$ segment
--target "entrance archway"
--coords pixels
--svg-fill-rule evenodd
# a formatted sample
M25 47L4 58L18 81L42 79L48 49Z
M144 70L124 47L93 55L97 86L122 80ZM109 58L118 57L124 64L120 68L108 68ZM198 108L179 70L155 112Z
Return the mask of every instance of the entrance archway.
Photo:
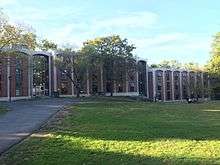
M36 52L38 53L33 54L33 96L51 96L51 55L47 53L41 52Z

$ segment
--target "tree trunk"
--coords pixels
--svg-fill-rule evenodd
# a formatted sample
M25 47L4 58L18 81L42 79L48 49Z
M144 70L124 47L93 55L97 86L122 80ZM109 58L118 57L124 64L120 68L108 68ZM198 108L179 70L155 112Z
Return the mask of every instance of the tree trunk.
M77 96L75 97L79 98L80 96L80 89L78 88L76 88L77 92L76 90L77 94Z
M111 80L111 91L110 96L113 97L114 89L114 82L115 81Z

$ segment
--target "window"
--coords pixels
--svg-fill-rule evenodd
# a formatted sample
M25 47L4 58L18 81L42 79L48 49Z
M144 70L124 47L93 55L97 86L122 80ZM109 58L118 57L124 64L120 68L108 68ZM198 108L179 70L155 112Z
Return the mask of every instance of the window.
M157 96L156 94L158 100L162 100L162 93L161 92L157 92Z
M160 85L158 85L157 88L159 91L162 90L162 86Z
M97 75L93 74L92 77L92 93L94 94L98 92L98 83L97 78L98 80Z
M171 85L170 87L170 82L167 82L166 87L168 89L170 89Z
M169 81L170 79L170 75L168 71L166 74L166 80Z
M169 91L167 91L167 97L166 95L167 100L171 100L171 92Z
M118 84L118 93L119 93L123 92L123 88L121 84Z
M178 81L179 77L178 75L175 75L174 78L175 81Z
M181 97L180 96L179 93L175 94L175 100L177 100Z
M131 75L130 78L131 81L134 81L135 79L134 75Z
M131 83L130 86L130 90L128 91L132 92L135 92L135 87L134 83Z
M179 89L179 85L177 84L175 84L175 90L178 90Z
M111 84L112 83L108 82L106 84L106 92L109 92L107 93L111 92Z

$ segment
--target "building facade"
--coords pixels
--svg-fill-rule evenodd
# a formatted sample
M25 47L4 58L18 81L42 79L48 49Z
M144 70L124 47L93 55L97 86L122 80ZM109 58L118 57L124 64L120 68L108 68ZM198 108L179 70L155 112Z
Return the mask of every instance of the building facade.
M76 96L76 89L70 79L56 67L54 60L57 54L52 52L30 51L23 49L15 50L20 56L5 57L0 59L0 100L11 100L29 98L36 96L53 96L54 93L59 93L60 96ZM145 60L137 60L136 63L137 64L136 69L129 73L125 70L118 74L122 77L119 81L114 81L113 88L113 96L144 96L150 100L171 101L176 101L183 100L187 98L195 96L201 98L208 98L209 96L205 89L209 88L210 84L208 75L205 73L178 69L150 68ZM84 73L84 80L82 84L81 94L85 96L98 95L103 95L110 96L111 86L105 69L101 67L98 69ZM35 64L41 61L43 70L39 71ZM71 75L73 79L75 75Z

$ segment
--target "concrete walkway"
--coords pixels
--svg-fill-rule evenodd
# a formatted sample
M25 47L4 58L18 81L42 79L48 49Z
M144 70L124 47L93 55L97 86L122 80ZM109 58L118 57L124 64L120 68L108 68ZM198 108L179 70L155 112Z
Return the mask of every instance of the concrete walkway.
M13 145L18 143L26 137L28 136L36 130L40 128L40 126L46 122L49 118L64 106L69 104L73 104L75 100L71 99L68 99L61 98L57 99L41 99L25 101L19 101L10 103L10 104L6 103L6 105L12 110L6 113L7 114L0 115L0 154L1 154L7 150Z

